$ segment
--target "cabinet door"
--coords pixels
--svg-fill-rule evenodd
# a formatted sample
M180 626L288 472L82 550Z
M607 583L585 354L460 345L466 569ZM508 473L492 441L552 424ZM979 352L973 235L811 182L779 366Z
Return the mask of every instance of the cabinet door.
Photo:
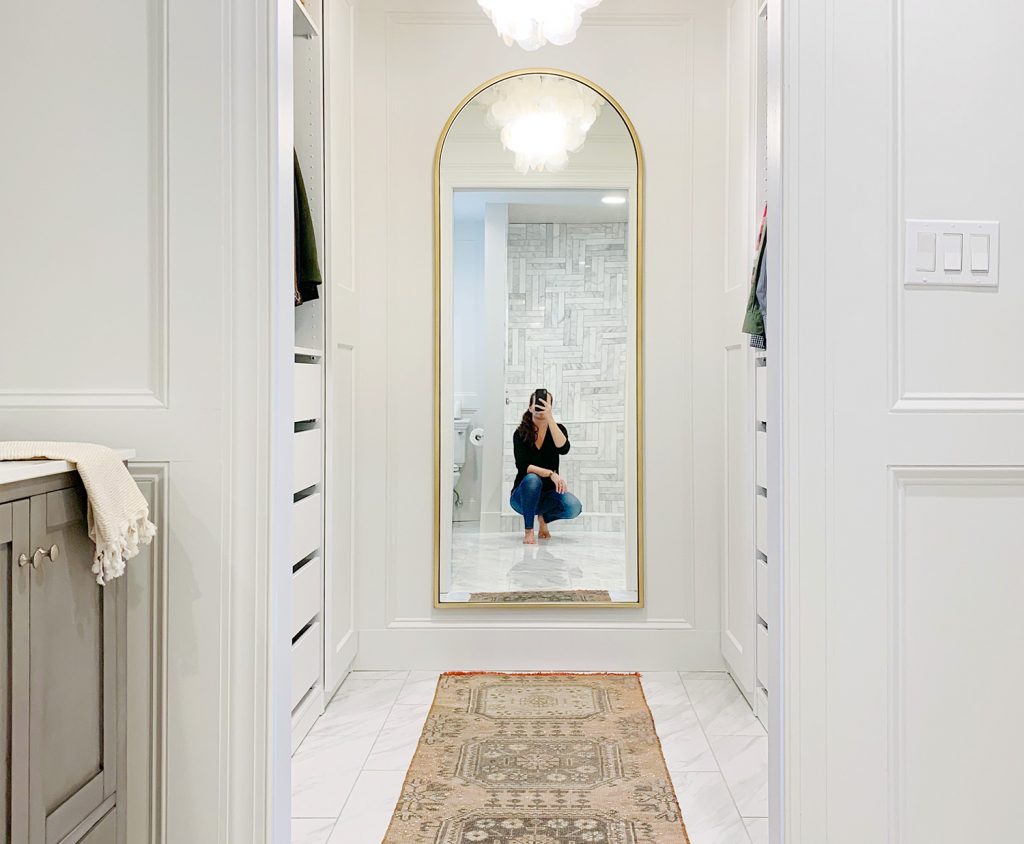
M91 570L94 547L87 534L85 493L79 486L31 498L31 545L40 565L32 572L29 646L31 667L30 736L29 844L54 844L73 833L69 840L77 840L116 800L116 763L119 732L116 679L116 599L119 582L100 588ZM37 549L51 553L45 558Z
M28 836L29 752L29 654L28 650L30 567L27 562L31 554L29 545L30 507L28 499L0 505L0 565L4 574L0 579L0 664L0 677L4 680L0 695L0 756L6 764L0 764L0 833L4 842L26 841Z
M17 556L14 552L13 523L13 504L0 505L0 565L5 576L0 578L0 677L3 683L0 693L0 757L3 761L0 765L0 841L11 841L10 815L8 800L8 792L10 780L10 748L11 646L10 629L12 582L17 564Z
M80 844L117 844L118 840L117 835L117 826L116 809L110 809L100 822L90 829L80 841Z

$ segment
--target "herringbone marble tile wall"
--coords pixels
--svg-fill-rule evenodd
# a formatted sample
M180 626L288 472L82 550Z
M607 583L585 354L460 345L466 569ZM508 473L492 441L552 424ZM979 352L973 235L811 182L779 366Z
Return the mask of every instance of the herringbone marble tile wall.
M508 489L516 476L511 437L534 389L544 386L554 395L556 418L568 428L572 448L560 466L570 488L582 501L585 515L571 526L578 529L618 531L624 530L625 452L625 424L629 301L626 223L510 223L508 229L508 289L505 440L504 473ZM516 527L515 514L509 509L510 527Z

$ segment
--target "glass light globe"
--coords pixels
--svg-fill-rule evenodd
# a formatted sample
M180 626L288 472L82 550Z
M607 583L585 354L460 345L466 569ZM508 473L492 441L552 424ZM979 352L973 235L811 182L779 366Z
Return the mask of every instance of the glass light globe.
M573 41L581 24L583 12L598 5L602 0L478 0L479 4L492 20L498 33L508 46L514 43L531 52L548 43L561 46Z

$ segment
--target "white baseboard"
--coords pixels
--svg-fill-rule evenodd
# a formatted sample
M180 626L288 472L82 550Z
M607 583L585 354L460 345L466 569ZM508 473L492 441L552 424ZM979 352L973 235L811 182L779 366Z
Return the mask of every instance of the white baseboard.
M499 627L452 627L429 625L361 631L359 651L353 664L354 670L566 670L589 671L720 671L726 668L720 652L720 632L689 629L597 628L570 629Z

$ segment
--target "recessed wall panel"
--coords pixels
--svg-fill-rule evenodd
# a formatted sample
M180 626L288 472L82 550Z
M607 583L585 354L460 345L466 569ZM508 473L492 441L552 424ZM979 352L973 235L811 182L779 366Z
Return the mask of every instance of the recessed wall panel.
M1019 618L1019 597L1024 591L1024 569L1020 558L1019 526L1024 523L1024 466L987 469L943 469L898 471L896 567L894 580L893 741L893 794L898 806L898 844L1006 840L1006 831L1018 827L1015 802L1024 773L1024 760L1010 749L1024 746L1024 729L1018 712L1024 672L1019 660L1005 661L1006 647L1024 645Z
M6 321L0 336L0 359L6 362L0 381L0 406L158 404L164 399L163 210L163 27L160 1L101 2L64 3L49 12L35 3L7 3L0 15L0 77L14 83L5 85L2 150L5 162L0 211L4 231L0 244L0 289ZM29 38L34 42L32 50L15 50L7 41ZM61 26L47 26L47 14L61 16Z
M971 5L969 27L960 14L936 14L935 5L927 0L902 0L902 52L898 57L901 95L897 190L903 206L893 232L899 255L891 282L900 301L899 396L913 408L915 401L927 400L955 410L973 402L978 410L1007 400L1024 408L1024 368L1018 364L1018 316L1024 312L1024 245L1019 237L1008 236L1024 227L1024 208L1020 201L1020 187L1024 180L1024 161L1019 152L1019 138L1024 128L1021 110L1006 106L1020 99L1018 62L998 67L991 57L1019 55L1018 34L1024 26L1024 10L1017 4L984 2ZM1004 233L999 258L1000 286L995 289L902 289L902 225L907 218L998 221ZM966 69L984 69L981 76Z

